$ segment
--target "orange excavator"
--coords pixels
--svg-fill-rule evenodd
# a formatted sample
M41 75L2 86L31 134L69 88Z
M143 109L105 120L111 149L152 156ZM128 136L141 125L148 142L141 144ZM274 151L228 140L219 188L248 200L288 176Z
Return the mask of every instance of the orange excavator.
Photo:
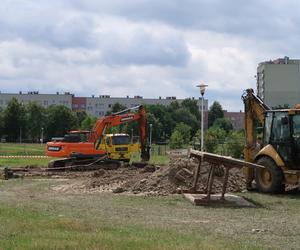
M52 141L47 142L46 155L51 157L64 158L55 160L49 162L49 168L61 168L73 166L92 166L93 164L106 163L114 163L119 164L120 161L127 161L128 159L122 158L129 147L122 145L114 148L120 155L116 161L112 156L111 158L107 148L100 147L105 140L105 134L108 129L115 126L136 121L138 122L140 143L141 158L142 162L146 162L150 159L147 131L147 121L146 112L143 105L124 110L98 119L91 131L71 131L62 138L52 138ZM118 134L114 136L113 141L124 141L128 135L124 134Z

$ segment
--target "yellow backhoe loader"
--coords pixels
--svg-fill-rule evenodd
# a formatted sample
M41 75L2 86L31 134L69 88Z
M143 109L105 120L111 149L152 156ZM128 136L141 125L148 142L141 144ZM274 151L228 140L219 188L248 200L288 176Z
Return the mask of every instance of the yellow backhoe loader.
M251 190L254 179L259 191L267 193L279 193L284 190L286 184L290 184L295 185L299 184L300 172L300 110L299 105L293 109L288 109L272 110L258 97L254 94L253 89L247 89L242 96L245 107L245 126L246 142L244 152L245 161L256 163L265 166L265 168L245 168L245 172L247 184L247 188ZM262 126L262 141L260 146L257 140L257 129L259 122Z

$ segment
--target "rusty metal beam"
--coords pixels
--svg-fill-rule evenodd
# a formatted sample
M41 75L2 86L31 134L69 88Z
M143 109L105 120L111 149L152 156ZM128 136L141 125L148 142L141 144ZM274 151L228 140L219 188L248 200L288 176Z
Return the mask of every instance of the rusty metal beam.
M189 155L190 157L194 157L198 159L200 159L200 158L204 161L209 163L213 165L223 165L224 167L237 168L250 167L255 168L259 167L264 168L264 166L248 162L247 162L243 160L237 159L227 156L223 156L215 154L204 152L199 151L191 149L189 151Z
M226 156L223 156L215 154L189 149L189 156L196 158L200 161L199 162L194 175L194 181L192 189L184 193L200 193L196 189L197 185L200 175L201 164L204 162L211 164L206 185L205 192L206 196L204 198L208 203L211 199L212 189L214 180L214 176L215 168L222 165L225 169L225 173L222 187L222 191L220 201L225 201L225 195L227 187L230 169L235 168L241 169L245 167L252 168L265 167L260 165L252 163Z

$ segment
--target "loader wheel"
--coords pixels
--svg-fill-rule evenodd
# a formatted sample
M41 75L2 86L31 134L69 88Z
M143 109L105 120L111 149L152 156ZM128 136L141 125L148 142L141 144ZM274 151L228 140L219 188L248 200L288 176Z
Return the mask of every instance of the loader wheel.
M283 183L282 185L283 179L283 174L281 169L277 166L273 160L268 157L261 157L257 162L257 164L265 166L265 168L257 168L255 172L255 179L257 187L260 192L267 193L279 193L283 192L285 187Z

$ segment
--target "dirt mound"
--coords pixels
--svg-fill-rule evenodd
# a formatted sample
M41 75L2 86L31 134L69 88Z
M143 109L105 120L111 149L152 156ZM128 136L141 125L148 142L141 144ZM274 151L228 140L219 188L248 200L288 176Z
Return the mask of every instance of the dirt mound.
M122 168L115 170L100 170L93 173L90 180L88 181L87 186L92 189L102 188L106 185L108 191L111 185L111 191L118 193L124 192L141 193L148 193L153 194L166 195L179 192L183 190L191 188L194 178L194 172L198 164L196 159L181 156L179 157L172 157L169 166L157 166L149 165L142 169L132 167ZM242 173L236 169L231 169L228 181L227 192L239 192L245 189L245 182ZM205 162L201 167L201 173L198 184L197 189L201 191L204 191L207 182L209 169L210 166ZM213 188L213 192L220 193L222 189L223 177L215 176Z
M147 165L142 168L127 165L114 169L101 168L97 170L81 171L47 171L39 166L27 166L16 172L18 176L27 177L61 178L71 180L61 187L57 187L57 191L68 192L108 192L120 193L124 192L166 195L179 192L183 190L191 189L194 179L194 173L198 164L198 160L193 158L189 158L180 151L175 154L170 155L171 159L169 165L165 166ZM242 173L237 169L231 169L228 181L227 192L239 192L245 189L245 182ZM204 192L207 184L208 174L210 168L209 164L204 162L201 167L201 174L197 186L197 190ZM225 171L217 171L214 181L213 188L213 193L220 193L222 190L223 179L222 174Z

